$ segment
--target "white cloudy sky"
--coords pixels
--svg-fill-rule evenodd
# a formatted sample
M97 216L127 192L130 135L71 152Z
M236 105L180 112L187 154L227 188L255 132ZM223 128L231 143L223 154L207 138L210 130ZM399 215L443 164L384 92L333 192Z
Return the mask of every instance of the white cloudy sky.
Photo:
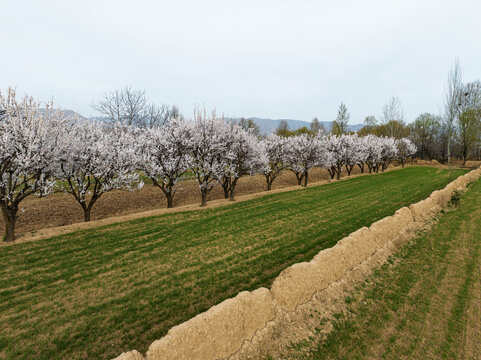
M64 108L76 110L85 115L96 115L90 106L104 92L126 85L145 90L155 102L178 105L183 113L190 115L195 104L202 104L228 116L310 119L315 116L324 121L334 120L339 102L345 102L351 114L351 123L360 123L366 115L379 115L383 105L392 94L397 94L403 104L406 120L410 122L421 112L438 112L442 101L443 89L449 67L457 57L462 65L465 81L481 77L481 2L464 0L339 1L227 0L222 1L76 0L0 0L0 87L14 86L20 94L27 93L41 100L54 99L55 103Z

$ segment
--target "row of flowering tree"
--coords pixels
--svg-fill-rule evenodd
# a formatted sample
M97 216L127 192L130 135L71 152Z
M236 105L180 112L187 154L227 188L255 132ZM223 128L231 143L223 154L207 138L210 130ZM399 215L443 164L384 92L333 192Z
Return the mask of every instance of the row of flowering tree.
M261 139L252 132L216 116L215 112L197 111L193 120L173 119L163 125L145 129L123 125L107 126L103 123L64 118L63 112L53 109L51 105L41 109L39 104L27 96L17 101L14 90L9 89L5 95L0 92L0 108L2 115L0 122L0 205L6 226L5 237L6 241L13 241L15 228L21 201L31 195L44 196L53 192L63 192L71 194L83 209L85 221L89 221L92 207L104 193L114 189L140 189L143 185L142 176L148 177L165 195L168 207L172 207L180 182L188 177L197 180L201 196L201 206L205 206L210 192L216 184L221 184L225 197L234 200L236 186L240 177L249 174L261 174L265 175L268 191L282 171L289 170L295 174L299 185L307 186L309 171L315 167L326 168L332 177L340 178L343 166L349 175L356 164L363 172L366 165L370 172L384 171L391 162L396 159L404 165L407 158L417 150L408 139L397 140L369 135L365 137L354 135L330 136L311 136L304 134L287 138L271 135Z

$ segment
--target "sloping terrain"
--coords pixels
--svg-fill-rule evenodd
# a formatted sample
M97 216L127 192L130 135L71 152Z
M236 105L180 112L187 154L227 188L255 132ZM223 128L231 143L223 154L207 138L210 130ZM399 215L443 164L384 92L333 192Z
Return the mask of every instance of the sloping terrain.
M169 328L242 291L269 285L279 272L294 263L311 259L319 250L329 247L353 231L394 213L397 209L425 198L434 190L444 187L449 182L448 171L432 168L414 167L377 175L361 177L310 188L272 195L220 208L162 215L82 231L59 237L1 247L0 280L0 357L11 359L98 358L107 359L133 348L145 350L152 341L164 335ZM458 169L454 175L465 173Z
M83 211L72 195L63 193L55 193L43 198L32 196L28 197L21 203L19 215L16 226L16 234L18 238L31 233L35 234L37 230L83 222ZM154 187L146 178L146 184L142 189L133 192L116 190L106 193L97 201L92 210L92 220L96 220L142 212L166 207L166 200L160 189ZM178 192L174 198L174 207L191 204L200 205L200 193L197 181L187 180L181 183ZM258 193L266 190L266 181L264 175L242 176L236 188L236 196ZM297 185L295 175L290 171L285 171L273 182L273 189L277 189ZM310 172L309 177L310 182L314 182L328 179L329 175L326 169L315 168ZM221 186L217 184L211 192L209 200L223 199L224 195ZM353 174L361 173L357 165L353 170ZM4 227L4 219L0 216L0 227Z
M387 264L378 269L358 290L346 297L347 311L336 315L333 321L334 331L314 341L305 341L310 350L294 351L288 356L293 358L318 359L481 359L481 217L481 180L477 180L461 198L458 206L441 215L438 224L428 233L414 240Z

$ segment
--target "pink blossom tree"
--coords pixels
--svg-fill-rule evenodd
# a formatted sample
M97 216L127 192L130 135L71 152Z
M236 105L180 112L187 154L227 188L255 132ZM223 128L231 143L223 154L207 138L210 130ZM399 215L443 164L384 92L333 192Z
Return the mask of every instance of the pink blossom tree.
M58 145L60 129L65 125L62 111L54 110L51 104L47 104L46 109L40 111L40 104L27 96L17 101L15 91L9 87L5 94L0 91L0 112L2 116L0 123L0 207L6 224L4 240L10 242L15 240L15 229L20 203L30 195L44 196L52 192L55 181L52 178L52 165L56 162L59 152Z
M288 169L294 172L299 185L307 186L308 180L309 170L319 164L319 158L321 150L319 139L317 136L312 136L305 134L300 134L302 135L293 136L286 139L287 163Z
M59 181L56 186L58 190L71 194L80 205L84 213L84 218L86 222L90 221L92 207L103 194L114 189L123 189L134 190L142 187L143 183L139 177L139 172L135 170L138 166L138 152L135 139L139 137L133 134L134 129L128 126L117 124L108 129L104 128L101 123L95 122L81 121L77 119L69 126L64 128L59 146L61 150L57 161L55 175Z
M410 140L406 138L402 138L397 140L396 139L397 155L397 159L402 165L404 168L407 158L413 155L417 152L417 148L415 144Z
M268 160L261 143L251 130L247 131L237 124L233 124L225 133L225 151L222 159L223 165L223 172L222 176L219 180L224 190L225 198L229 197L231 201L234 201L235 188L240 177L248 174L252 175L257 172L264 172L268 164Z
M274 181L282 172L286 168L287 158L287 138L283 137L273 134L271 134L265 138L262 142L268 162L268 166L264 169L264 175L266 179L267 187L268 191L272 189L272 185Z
M190 167L190 148L189 125L184 119L172 119L163 126L157 126L147 130L141 138L141 162L140 167L152 181L154 186L158 187L163 193L167 200L167 208L173 208L173 200L176 193L178 183L184 179L186 173Z
M381 140L381 153L380 158L381 156L380 166L383 172L387 169L390 164L397 156L397 148L395 139L391 137L381 137L380 142ZM377 170L379 169L379 165L378 164Z
M370 174L373 172L377 172L379 168L381 161L382 143L381 138L375 135L370 134L362 138L365 151L366 152L365 163L367 166Z
M195 177L198 182L201 193L201 206L206 206L208 195L214 186L216 181L220 180L224 177L225 169L225 164L223 160L226 152L226 142L228 130L228 126L223 119L217 118L215 111L208 114L206 110L200 111L196 110L194 120L189 123L189 139L190 167L193 172Z

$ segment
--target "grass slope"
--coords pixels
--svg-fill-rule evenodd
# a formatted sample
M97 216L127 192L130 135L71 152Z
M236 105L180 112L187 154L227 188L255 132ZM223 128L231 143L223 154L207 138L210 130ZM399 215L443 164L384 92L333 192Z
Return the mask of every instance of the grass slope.
M338 240L359 228L393 213L396 209L427 197L434 190L444 187L449 181L447 171L431 168L413 167L372 176L365 176L321 186L272 195L215 209L169 214L81 231L65 236L0 248L0 358L15 359L111 358L130 348L145 351L152 341L164 335L170 327L182 322L241 291L270 285L279 272L293 263L309 260L321 249L333 246ZM456 176L465 172L457 169Z
M478 180L462 198L459 207L442 215L438 224L427 234L416 239L405 247L387 264L378 269L353 295L345 299L349 304L347 313L335 314L334 331L322 339L314 352L290 353L290 358L339 359L481 359L481 353L481 202L481 180Z

